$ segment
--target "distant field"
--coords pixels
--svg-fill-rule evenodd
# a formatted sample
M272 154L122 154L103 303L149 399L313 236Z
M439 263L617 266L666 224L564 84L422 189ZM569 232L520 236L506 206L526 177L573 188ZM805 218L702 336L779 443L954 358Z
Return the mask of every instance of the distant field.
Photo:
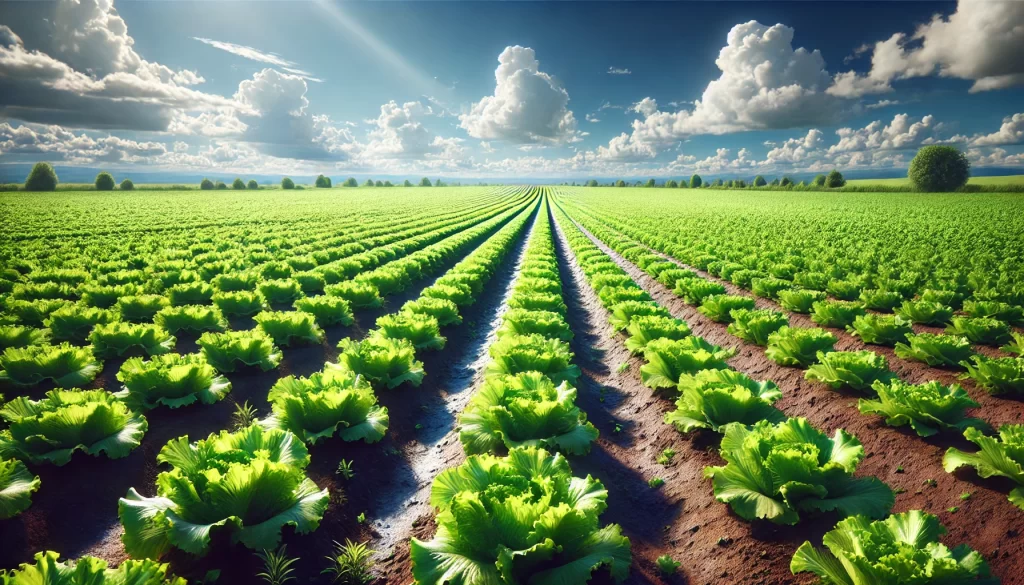
M1006 176L978 177L973 177L969 180L969 184L980 185L1024 185L1024 175L1010 175ZM900 178L878 179L862 179L848 180L847 184L851 186L865 186L870 185L891 186L904 185L909 183L909 179L905 177Z

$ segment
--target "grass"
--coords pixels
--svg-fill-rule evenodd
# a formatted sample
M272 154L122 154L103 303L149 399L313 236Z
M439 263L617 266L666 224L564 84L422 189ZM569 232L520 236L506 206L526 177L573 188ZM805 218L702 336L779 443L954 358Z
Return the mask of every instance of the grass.
M1006 176L970 177L968 184L973 185L995 186L1000 185L1024 185L1024 175L1010 175ZM885 186L894 186L909 185L909 178L905 177L898 178L876 179L855 179L847 180L847 186L853 186L862 187L874 185Z

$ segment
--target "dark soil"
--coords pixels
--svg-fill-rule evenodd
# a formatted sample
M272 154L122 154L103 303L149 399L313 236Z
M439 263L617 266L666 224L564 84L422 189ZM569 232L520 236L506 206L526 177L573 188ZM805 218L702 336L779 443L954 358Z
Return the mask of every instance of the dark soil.
M941 539L951 547L963 542L982 553L1004 584L1024 584L1024 514L1007 500L1008 482L981 479L967 469L950 475L942 469L941 458L948 445L974 451L973 445L961 439L921 439L911 432L889 427L878 417L861 415L856 408L856 399L803 379L803 370L779 366L766 358L762 347L742 342L726 332L726 326L707 319L672 292L585 231L590 238L675 317L684 319L696 334L720 346L737 348L739 352L729 364L756 379L772 380L783 390L783 397L777 404L787 415L803 417L830 434L840 427L855 435L864 445L866 456L856 475L875 475L895 489L906 490L896 496L895 512L918 508L939 516L949 532ZM788 570L791 555L805 539L820 545L820 536L831 527L836 518L822 518L788 528L764 523L749 524L736 518L724 504L713 501L711 483L700 476L704 465L717 464L717 436L705 437L701 432L687 438L661 422L661 430L650 430L640 436L640 451L631 455L633 465L650 466L659 449L671 443L678 452L674 464L660 475L667 481L662 491L686 503L676 515L667 515L661 523L667 526L661 543L670 543L688 583L713 583L774 584L807 582L806 575L795 579ZM658 418L669 406L667 401L650 398L650 391L635 382L635 389L615 411L621 417L624 409L637 414L629 420ZM1020 420L1020 403L993 399L983 404L982 415L996 423ZM932 379L915 364L891 358L893 370L914 380ZM652 556L637 539L634 543L638 570L644 572ZM847 335L836 348L860 348ZM640 513L641 506L618 512L628 517ZM632 377L642 361L635 358L629 360ZM614 497L608 514L619 505ZM963 493L972 494L968 500L960 500ZM597 412L587 409L596 421Z

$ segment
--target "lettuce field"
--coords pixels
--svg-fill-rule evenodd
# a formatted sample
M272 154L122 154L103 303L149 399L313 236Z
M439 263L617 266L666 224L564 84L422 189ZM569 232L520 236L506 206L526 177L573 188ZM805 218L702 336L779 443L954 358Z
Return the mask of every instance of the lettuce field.
M420 188L0 193L0 583L283 584L560 585L614 583L901 585L1024 583L1024 209L1021 194L732 191L546 186Z

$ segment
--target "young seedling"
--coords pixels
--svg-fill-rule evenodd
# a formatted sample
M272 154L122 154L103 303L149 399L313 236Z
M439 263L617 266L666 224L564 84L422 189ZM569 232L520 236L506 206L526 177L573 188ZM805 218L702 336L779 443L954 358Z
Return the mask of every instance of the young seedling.
M293 566L299 559L295 557L288 557L286 553L286 546L282 545L275 551L264 550L255 554L263 561L264 571L255 575L270 585L282 585L287 582L296 580Z
M616 369L617 373L621 374L629 370L630 366L631 365L627 362L622 362Z
M232 422L233 430L236 431L247 428L257 421L258 417L257 410L247 400L241 404L235 403L235 411L232 415Z
M676 451L670 447L663 450L657 458L657 463L665 466L669 465L676 454Z
M663 479L659 477L656 477L649 480L648 484L651 488L656 489L660 487L665 483Z
M665 575L673 575L681 564L668 555L661 555L656 559L656 563L660 572Z
M369 548L366 543L356 543L346 538L345 544L334 541L334 554L325 557L331 564L320 573L332 575L331 582L338 585L365 585L373 581L374 577L371 571L372 563L372 558L376 551Z
M343 459L340 460L335 473L341 476L346 480L351 480L354 475L353 466L353 462L349 460Z
M361 512L356 518L358 523L362 524L366 522L366 516L365 512Z

